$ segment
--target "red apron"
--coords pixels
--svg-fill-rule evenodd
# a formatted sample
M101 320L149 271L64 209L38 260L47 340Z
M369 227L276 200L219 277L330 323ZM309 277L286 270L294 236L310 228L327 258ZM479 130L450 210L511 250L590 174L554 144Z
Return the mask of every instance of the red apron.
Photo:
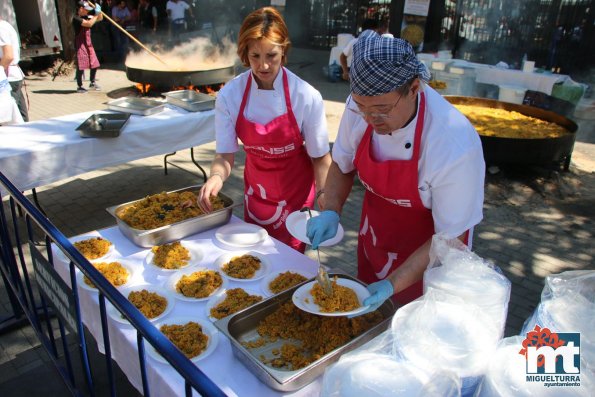
M75 46L77 57L77 67L79 70L92 69L99 68L100 64L96 55L91 39L91 29L81 26L79 33L75 37Z
M431 210L424 207L419 193L418 174L418 166L425 111L425 94L421 93L420 106L415 131L412 156L410 160L397 160L375 161L371 147L373 128L369 125L357 149L354 162L359 177L366 189L363 205L358 244L358 278L367 283L378 281L385 278L435 233ZM422 295L422 280L395 295L398 302L404 304L416 299Z
M305 249L305 244L292 237L286 229L285 220L290 213L306 206L313 206L315 194L314 172L312 162L303 144L303 138L292 110L286 72L283 67L283 84L287 113L276 118L265 125L254 123L245 119L244 112L251 88L252 74L249 75L236 123L236 134L243 143L246 154L246 161L244 173L245 187L245 198L244 217L247 222L258 224L266 229L270 235L303 253Z

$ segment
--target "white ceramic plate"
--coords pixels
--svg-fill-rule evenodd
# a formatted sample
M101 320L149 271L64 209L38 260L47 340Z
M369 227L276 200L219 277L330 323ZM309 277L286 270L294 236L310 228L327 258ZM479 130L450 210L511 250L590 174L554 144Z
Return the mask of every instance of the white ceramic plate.
M207 357L216 349L218 342L218 332L214 326L208 321L189 317L173 317L171 318L166 318L154 325L159 329L163 325L172 325L176 324L183 325L191 321L198 323L202 328L202 332L208 336L209 338L206 349L203 352L196 356L191 358L190 360L195 363ZM152 345L146 343L146 352L154 359L162 363L168 363L155 349Z
M69 238L69 241L74 244L74 243L92 238L101 237L106 240L109 241L109 240L104 237L97 234L85 234L87 235L82 235ZM104 261L111 256L114 251L114 245L112 241L107 253L101 257L94 259L88 260L91 262L100 262ZM59 259L63 262L68 263L70 260L65 256L63 252L54 245L52 245L53 250L58 259Z
M311 242L306 233L306 228L307 222L310 217L308 212L295 211L290 214L289 215L286 220L286 225L287 229L293 237L307 244L311 245ZM340 242L343 238L344 234L344 230L341 224L339 224L337 234L332 238L320 243L320 246L331 246ZM319 211L311 210L312 217L319 215Z
M320 311L320 307L314 303L314 297L309 293L316 282L315 280L300 286L294 293L292 297L293 303L299 308L304 311L323 316L343 316L357 314L366 310L369 306L363 306L351 311L326 313ZM356 294L361 304L365 298L369 297L370 294L366 287L355 281L343 278L337 278L337 284L353 289Z
M204 256L202 250L198 247L187 244L182 241L182 246L189 250L190 259L187 265L183 267L176 269L166 269L158 266L153 262L154 254L150 248L149 251L144 261L144 266L149 266L160 271L167 272L173 272L178 271L183 269L187 269L192 267L198 265Z
M257 225L245 223L237 223L233 224L228 224L223 226L216 230L215 235L216 239L225 245L240 248L246 248L253 247L260 244L266 240L268 233L265 229Z
M159 320L168 314L173 309L175 302L175 298L161 287L148 284L142 284L124 288L120 291L125 298L128 298L128 296L131 292L145 290L156 293L167 299L167 305L163 313L153 318L147 320L154 322ZM112 304L109 304L107 308L107 312L110 317L117 322L124 324L130 324L128 320L124 317L121 314Z
M132 285L135 274L135 268L129 264L123 261L119 260L115 260L107 262L119 262L123 267L127 269L129 276L127 282L121 285L115 288L122 289L128 287ZM84 282L84 275L81 271L77 271L77 282L79 286L89 291L95 292L99 291L96 288L89 285Z
M208 299L215 294L226 287L227 281L224 275L221 271L217 269L222 277L222 285L211 294L209 296L202 298L198 298L188 297L181 294L176 291L176 285L183 275L189 275L195 272L210 270L215 270L202 267L196 268L197 267L180 271L179 271L172 275L165 283L165 289L178 299L191 302L204 301Z
M213 322L217 321L219 320L215 318L210 315L211 309L216 306L223 301L226 297L226 293L227 289L222 291L221 291L214 295L207 301L205 309L205 313L208 318ZM267 298L261 292L246 288L241 287L244 291L251 295L255 295L259 296L263 298L263 300Z
M271 265L265 255L254 251L244 251L238 252L226 253L220 256L216 259L214 263L215 267L219 270L223 277L225 277L231 280L242 282L248 282L258 280L264 277L269 273L271 269ZM245 255L250 255L256 257L260 260L261 266L259 270L257 270L252 278L246 279L235 278L228 275L224 272L222 268L224 264L228 263L234 257L242 256Z
M269 297L277 294L270 290L269 284L282 273L284 273L288 271L299 274L303 276L307 279L310 279L316 275L314 274L309 274L303 270L287 269L289 270L280 271L271 273L262 279L260 285L262 290L268 298Z

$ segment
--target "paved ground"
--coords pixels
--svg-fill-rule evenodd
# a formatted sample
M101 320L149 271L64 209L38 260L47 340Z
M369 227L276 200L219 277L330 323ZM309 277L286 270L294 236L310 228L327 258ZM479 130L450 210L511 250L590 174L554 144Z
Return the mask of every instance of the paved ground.
M474 251L501 267L513 284L505 335L518 334L523 323L538 303L545 276L566 270L595 268L593 243L595 206L595 121L586 118L593 117L593 101L581 102L578 134L570 173L546 172L540 169L503 168L495 174L488 174L486 186L485 219L475 232ZM39 198L50 220L68 236L114 225L113 219L104 211L106 207L141 197L148 194L184 187L198 182L198 177L186 171L171 167L168 177L163 174L162 157L158 156L84 174L38 189ZM0 336L0 396L58 396L66 394L46 356L29 327ZM72 77L31 76L27 77L27 90L31 108L31 119L35 120L103 108L108 99L131 93L131 85L122 70L104 68L97 73L103 91L77 95ZM322 74L322 65L328 60L328 52L295 49L288 66L320 90L324 97L330 132L333 141L348 89L347 83L328 83ZM322 250L323 262L354 274L356 267L356 238L363 187L356 184L341 218L347 232L342 245ZM237 201L242 197L242 167L237 167L223 191ZM214 144L209 144L196 149L199 162L207 167L214 152ZM174 161L186 170L193 170L188 151L177 153ZM10 312L4 292L0 290L0 318Z

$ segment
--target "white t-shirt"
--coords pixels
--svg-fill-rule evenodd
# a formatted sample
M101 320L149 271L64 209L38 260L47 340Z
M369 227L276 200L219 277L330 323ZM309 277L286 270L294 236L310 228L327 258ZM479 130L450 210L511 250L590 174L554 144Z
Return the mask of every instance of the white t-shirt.
M24 76L18 64L20 61L20 43L18 34L14 28L6 20L0 20L0 60L3 56L2 46L11 45L12 47L14 58L9 68L8 81L17 81L22 80ZM7 76L3 69L0 73L0 81Z
M472 125L461 113L430 87L424 86L426 97L426 110L419 165L419 188L421 200L426 208L431 209L436 233L444 232L452 239L481 222L484 196L485 165L480 138ZM357 148L367 127L365 120L360 116L346 109L341 120L337 138L333 146L332 157L344 174L356 169L353 163ZM412 158L415 129L418 115L407 126L388 135L373 134L372 148L375 158L380 161L391 160L408 160ZM358 109L354 102L348 100L347 107Z
M310 157L315 158L321 157L329 152L329 140L323 100L321 95L317 90L290 71L285 69L287 74L291 105L298 125L304 138L306 150ZM248 70L227 83L218 93L215 109L216 153L234 153L239 150L238 138L235 129L236 122L250 70ZM280 71L273 84L273 90L265 90L259 89L254 79L252 79L250 92L243 115L250 121L262 124L266 124L277 117L287 113L283 86L282 71Z
M171 18L172 20L181 19L185 17L185 10L190 8L190 6L185 2L180 0L180 1L176 3L172 1L168 1L165 9L171 11Z

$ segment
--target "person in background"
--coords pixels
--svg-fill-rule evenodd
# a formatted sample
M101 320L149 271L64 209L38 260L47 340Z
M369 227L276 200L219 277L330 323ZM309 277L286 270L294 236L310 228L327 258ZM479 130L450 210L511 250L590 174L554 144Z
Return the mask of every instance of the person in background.
M140 34L144 37L153 34L157 31L158 21L158 11L156 7L152 4L151 0L140 0L138 5L139 25Z
M340 55L340 62L342 70L342 79L349 82L349 60L351 59L353 52L353 47L358 38L354 38L346 45ZM376 19L366 19L362 24L362 32L368 30L372 30L385 37L393 37L393 35L388 33L388 23L385 19L380 25Z
M0 45L3 54L1 64L4 69L11 87L11 94L18 107L23 120L29 122L27 103L22 92L24 75L19 65L20 59L20 44L18 34L12 25L0 17Z
M130 14L130 18L125 24L125 29L133 35L137 32L138 28L139 21L139 17L138 8L132 0L128 0L126 8L127 8Z
M166 9L170 23L171 35L174 38L178 38L180 34L185 28L185 13L187 9L191 17L194 17L192 13L192 9L185 1L175 0L169 0L166 5Z
M335 236L343 206L351 190L356 172L366 190L363 203L358 240L358 278L367 283L371 296L362 302L373 310L393 295L399 303L405 304L421 296L423 271L427 268L432 235L443 232L450 238L457 238L470 245L473 227L481 221L484 193L485 164L479 136L469 121L438 93L424 83L431 78L428 70L417 58L411 45L403 39L384 38L371 31L362 33L355 45L353 61L350 71L350 92L333 149L333 160L324 189L326 193L325 207L319 216L311 218L307 224L307 234L314 250L322 242Z
M76 69L77 93L85 93L88 91L83 87L82 78L84 69L90 69L90 83L89 88L93 90L100 90L99 86L96 82L96 72L100 65L99 61L96 55L91 38L91 29L97 22L102 20L103 16L100 5L96 4L94 9L87 1L79 1L77 12L73 17L73 23L75 35L76 65ZM89 15L89 12L95 10L95 15Z
M127 35L115 26L111 25L112 33L115 43L114 48L118 58L121 62L125 58L128 47L129 40ZM119 0L116 4L116 6L112 8L112 19L122 27L125 28L127 23L131 20L131 14L126 4L126 0Z
M242 141L246 155L244 174L244 221L264 227L270 235L303 253L306 245L291 236L286 227L285 220L290 213L305 206L312 207L316 198L321 199L318 206L325 205L321 195L331 161L327 127L322 96L316 89L282 66L287 62L287 55L291 45L286 24L281 15L274 7L264 7L253 12L246 17L240 27L237 52L244 65L251 68L226 84L218 93L215 110L216 154L210 168L210 176L199 192L198 204L205 211L211 211L210 197L217 195L231 174L235 153L239 150L238 139Z

